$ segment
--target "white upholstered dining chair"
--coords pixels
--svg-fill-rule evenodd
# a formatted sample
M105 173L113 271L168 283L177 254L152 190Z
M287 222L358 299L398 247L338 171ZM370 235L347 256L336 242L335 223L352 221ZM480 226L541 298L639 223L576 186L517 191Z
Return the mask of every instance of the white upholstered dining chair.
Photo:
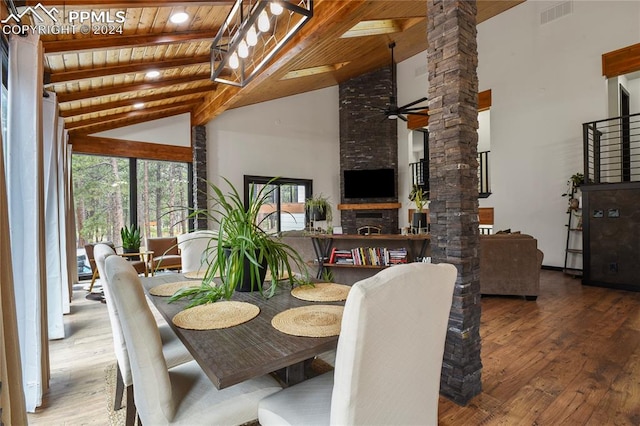
M346 301L337 349L335 370L306 381L265 398L259 405L259 421L262 426L304 425L435 425L438 421L437 411L441 371L446 334L457 271L452 264L411 263L387 268L374 276L354 284Z
M167 425L171 424L192 425L239 425L256 419L259 400L281 389L276 380L269 376L261 376L221 390L216 389L210 380L194 360L168 370L162 351L162 342L151 311L146 301L139 278L130 265L123 259L117 256L109 256L105 262L106 275L110 285L111 294L120 315L122 329L129 357L133 380L133 389L138 413L143 425Z
M112 298L110 285L105 272L105 261L107 257L117 255L111 246L104 244L97 244L94 248L94 255L99 274L103 282L103 286L113 337L114 347L117 363L117 375L116 392L114 404L114 410L120 409L123 393L126 388L126 407L127 411L126 420L127 425L132 425L135 419L135 405L132 386L132 377L128 354L124 339L119 312ZM193 360L192 356L167 323L157 325L162 344L162 350L168 366L173 367Z
M200 230L180 235L177 237L178 247L180 251L182 270L183 273L192 272L206 271L208 265L211 261L216 247L215 238L217 234L213 231L207 230Z

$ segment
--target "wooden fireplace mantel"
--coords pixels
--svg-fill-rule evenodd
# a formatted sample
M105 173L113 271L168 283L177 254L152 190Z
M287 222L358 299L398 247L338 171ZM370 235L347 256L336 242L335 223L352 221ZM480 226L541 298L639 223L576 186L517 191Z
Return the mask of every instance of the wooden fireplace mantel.
M363 204L338 204L338 210L381 210L398 209L402 207L401 203L365 203Z

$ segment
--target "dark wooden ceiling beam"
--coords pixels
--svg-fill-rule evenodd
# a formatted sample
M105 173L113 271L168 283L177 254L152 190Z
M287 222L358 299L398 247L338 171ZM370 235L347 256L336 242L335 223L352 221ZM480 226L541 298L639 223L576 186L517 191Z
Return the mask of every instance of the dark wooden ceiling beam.
M91 50L102 50L116 48L138 47L145 46L213 40L217 34L217 30L212 30L208 31L199 31L168 33L151 35L142 35L138 34L100 37L82 38L67 40L59 40L43 41L43 46L46 54L50 54L68 52L77 52Z
M160 119L178 115L185 113L189 113L193 110L193 105L190 105L177 108L169 109L146 115L127 117L118 120L108 121L103 121L97 124L89 126L71 129L69 131L69 135L91 134L115 129L141 123Z
M208 87L210 91L215 88L217 84L210 81L210 72L205 72L192 75L173 78L156 80L152 82L130 83L96 89L86 90L68 93L58 93L57 98L59 103L69 102L84 99L99 97L115 95L122 93L137 91L156 89L179 84L207 81L210 84L202 87Z
M72 135L69 139L73 153L100 155L166 161L192 162L193 156L191 147L186 147L118 139L85 135Z
M171 59L167 59L156 61L151 61L135 64L126 64L90 69L84 69L55 73L51 73L50 82L54 84L64 82L103 77L120 74L134 73L173 68L197 65L210 63L210 55L200 55L200 56Z
M195 88L157 93L145 96L108 102L74 109L60 110L60 116L67 118L80 115L106 111L111 109L129 106L133 106L133 104L141 102L145 103L192 95L201 95L197 98L202 98L208 91L212 90L212 87L195 87Z
M65 122L65 128L69 130L93 125L109 121L114 121L142 116L146 116L154 113L177 108L194 106L197 103L193 100L189 100L180 102L132 111L108 115L82 120L70 122Z

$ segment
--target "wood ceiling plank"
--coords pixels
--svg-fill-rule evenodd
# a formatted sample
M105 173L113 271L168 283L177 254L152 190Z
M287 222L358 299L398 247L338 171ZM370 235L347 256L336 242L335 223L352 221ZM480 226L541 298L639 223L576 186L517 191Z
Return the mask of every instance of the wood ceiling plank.
M93 105L82 105L78 108L66 109L60 111L60 115L65 118L78 115L82 115L104 111L111 109L128 106L132 106L134 103L141 102L145 103L174 98L190 95L198 95L202 96L212 89L208 87L191 87L193 88L173 91L165 91L158 93L137 97L121 99L111 101Z
M88 119L70 122L65 119L65 128L69 130L95 125L107 121L114 121L148 115L159 112L162 112L166 110L184 107L191 107L196 104L192 99L187 101L177 102L168 105L164 105L138 110L115 114L109 114Z
M153 34L136 34L128 35L81 38L69 40L60 40L43 41L43 45L46 55L51 55L55 53L75 51L109 49L169 44L213 40L217 32L217 30L192 31L175 33Z
M120 0L93 0L89 2L86 0L27 0L24 2L26 6L34 6L41 4L48 7L53 6L63 6L68 8L76 6L81 7L90 6L95 9L101 9L107 7L111 8L154 7L186 6L203 5L213 6L230 5L234 4L233 0L212 0L208 1L194 0L184 0L180 1L170 0L130 0L126 1Z
M174 85L193 82L207 82L214 88L216 84L210 81L210 72L195 75L181 76L176 78L164 79L152 82L145 81L143 82L137 82L108 87L92 88L85 90L80 90L68 93L58 93L57 96L60 103L89 98L107 96L114 94L158 88Z
M70 136L69 141L72 147L72 152L84 154L101 155L154 160L165 161L192 162L193 156L191 147L184 147L110 138L96 136L82 135L75 134Z
M69 130L69 135L87 134L91 134L114 129L128 126L145 122L192 112L192 106L183 106L183 107L164 110L146 115L127 117L121 119L109 121L104 121L93 125Z
M117 65L95 69L80 69L72 71L66 71L52 74L50 82L55 83L93 78L116 74L120 74L144 72L155 69L159 70L163 69L187 66L197 64L209 64L210 60L210 55L202 55L202 56L167 59L158 61L148 62L133 64L125 64Z

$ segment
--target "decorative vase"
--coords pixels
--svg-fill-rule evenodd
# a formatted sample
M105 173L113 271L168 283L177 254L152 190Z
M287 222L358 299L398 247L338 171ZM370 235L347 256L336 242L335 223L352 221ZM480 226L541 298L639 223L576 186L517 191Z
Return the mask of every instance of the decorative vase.
M412 218L412 228L417 229L425 229L428 227L427 220L427 214L423 212L414 212Z
M251 269L252 263L246 256L243 260L243 281L236 284L235 291L244 292L258 291L264 281L266 274L268 265L266 257L262 260L261 267L259 270L259 282L254 283L252 290L252 286ZM232 249L225 248L224 252L228 259Z
M321 211L316 207L312 207L309 211L309 219L312 221L322 221L326 220L326 210Z

